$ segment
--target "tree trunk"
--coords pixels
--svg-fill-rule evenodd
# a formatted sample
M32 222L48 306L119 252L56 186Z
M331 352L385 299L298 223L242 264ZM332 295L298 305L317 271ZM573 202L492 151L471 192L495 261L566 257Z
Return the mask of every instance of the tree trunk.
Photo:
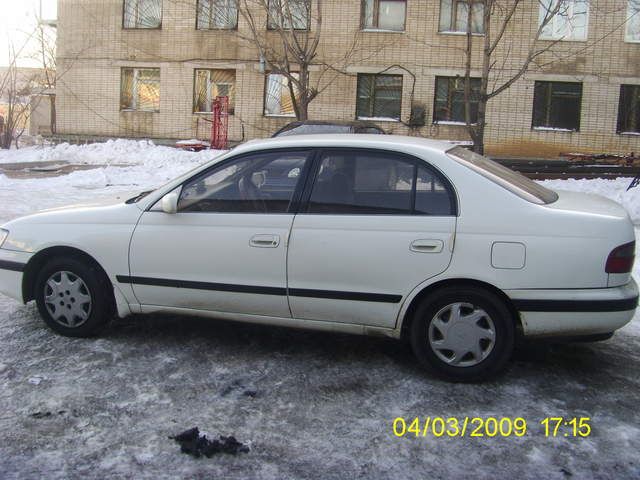
M56 123L56 98L55 94L51 94L53 95L49 95L50 107L50 130L52 135L55 135L57 126Z
M474 144L473 151L481 155L484 155L484 137L486 121L486 106L487 104L485 96L481 94L481 97L478 102L478 114L477 123L474 134Z
M484 156L485 144L484 138L486 127L486 118L487 106L489 99L488 93L489 77L491 66L491 21L493 6L493 0L486 0L483 18L484 28L484 37L483 60L480 87L478 97L478 115L474 138L474 152Z

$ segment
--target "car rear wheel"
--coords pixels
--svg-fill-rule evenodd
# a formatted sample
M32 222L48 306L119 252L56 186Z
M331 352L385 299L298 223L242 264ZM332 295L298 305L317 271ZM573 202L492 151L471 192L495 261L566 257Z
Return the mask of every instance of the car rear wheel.
M515 330L512 316L505 304L497 295L485 289L464 286L466 287L448 287L438 291L428 297L417 309L413 319L411 331L411 341L414 353L423 364L448 380L459 381L480 381L495 375L503 369L512 354L514 344Z
M44 321L51 329L60 334L73 337L84 337L93 335L109 320L111 312L108 280L98 268L75 257L60 257L49 260L40 271L36 279L35 292L35 297L38 309Z

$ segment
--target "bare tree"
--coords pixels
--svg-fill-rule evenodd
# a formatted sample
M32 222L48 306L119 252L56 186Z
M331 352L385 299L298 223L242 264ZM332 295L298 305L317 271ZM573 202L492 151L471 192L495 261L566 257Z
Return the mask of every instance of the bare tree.
M537 58L554 48L557 43L563 39L562 37L542 41L541 39L556 18L561 15L567 18L571 0L538 0L534 2L523 0L485 0L479 3L484 8L481 13L484 30L481 58L482 62L479 88L475 92L472 85L473 28L474 16L478 11L470 6L467 10L466 36L467 40L465 55L465 81L464 86L465 122L470 136L474 144L473 150L480 154L484 153L484 141L487 106L490 101L508 89L528 71ZM521 9L531 8L532 3L542 11L537 28L524 57L514 64L514 55L506 54L515 71L504 77L504 68L499 78L495 73L497 63L496 52L505 42L508 30L518 21L516 13ZM477 120L472 119L472 103L477 103Z
M0 148L9 149L13 142L18 148L18 141L26 129L30 111L29 106L29 97L32 92L33 85L37 80L37 74L27 76L23 75L17 65L18 54L12 44L9 44L9 65L4 72L0 81L0 100L6 108L5 112L3 129L0 138Z
M358 51L358 40L355 35L352 43L335 58L320 58L319 49L323 19L322 12L323 0L241 0L239 12L248 25L250 33L246 36L240 35L241 39L259 50L260 60L271 74L280 74L285 80L291 98L293 110L298 120L305 120L309 118L309 104L334 81L337 76L347 74L347 67L354 62ZM257 22L267 14L267 30ZM374 56L376 52L368 52L368 56Z
M56 97L54 91L56 83L56 43L55 34L53 34L51 28L46 26L42 22L38 22L38 26L36 30L35 36L38 43L38 48L34 56L37 61L41 64L42 72L41 80L42 92L39 93L45 93L48 98L50 110L50 130L51 134L56 134Z

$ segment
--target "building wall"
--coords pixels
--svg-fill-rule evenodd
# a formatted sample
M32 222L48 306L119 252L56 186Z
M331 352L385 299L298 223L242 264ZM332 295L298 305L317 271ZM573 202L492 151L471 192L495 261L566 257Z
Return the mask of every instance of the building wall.
M209 116L192 112L194 73L195 68L225 68L236 69L236 106L230 121L229 138L236 140L265 137L293 119L263 116L265 75L260 70L258 51L244 39L250 36L249 26L240 15L237 30L196 31L196 0L163 0L162 28L154 30L128 30L122 28L123 2L119 0L58 0L58 43L57 124L59 133L164 138L209 138ZM621 0L592 0L587 41L564 41L553 46L552 52L539 57L530 71L506 91L491 100L487 114L486 150L493 155L552 157L568 151L621 153L640 152L640 136L615 134L620 84L640 84L640 43L624 43L625 2ZM321 78L322 93L311 103L310 118L347 120L355 118L357 73L376 73L385 69L403 75L402 121L409 120L413 74L415 81L413 100L427 106L427 126L413 131L400 122L378 122L390 132L446 139L469 139L464 126L432 124L435 77L463 75L466 36L438 33L440 0L408 0L405 33L364 32L360 30L360 1L324 0L323 23L318 59L335 65L353 43L357 46L345 69L348 74L328 75L318 68L310 74L312 83ZM580 132L539 131L532 129L533 87L535 80L550 80L584 82ZM525 2L496 52L496 70L492 82L500 83L523 63L538 26L538 2ZM120 112L120 80L122 67L160 67L160 112ZM480 53L484 36L474 37L474 52ZM254 11L257 24L266 26L266 14ZM480 56L474 56L473 73L479 75Z

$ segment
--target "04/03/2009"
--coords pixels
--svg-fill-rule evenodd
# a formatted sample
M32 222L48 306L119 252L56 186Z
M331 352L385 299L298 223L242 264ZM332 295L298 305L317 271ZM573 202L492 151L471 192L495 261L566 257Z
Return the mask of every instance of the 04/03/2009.
M398 417L394 419L392 428L394 436L399 437L459 437L524 437L528 431L528 421L521 417L461 417L434 417L428 416L423 418L416 417L410 418ZM542 427L539 431L546 437L562 437L581 438L588 437L591 433L591 417L547 417L534 423Z

